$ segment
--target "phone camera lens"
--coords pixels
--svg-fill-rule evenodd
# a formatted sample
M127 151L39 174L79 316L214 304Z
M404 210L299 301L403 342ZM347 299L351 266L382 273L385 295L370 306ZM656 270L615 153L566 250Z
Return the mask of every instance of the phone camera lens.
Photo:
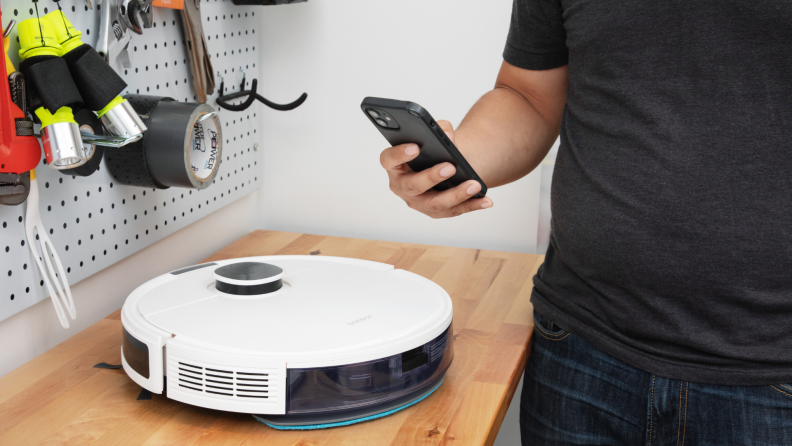
M384 127L388 127L388 123L387 122L383 120L378 118L379 119L376 119L377 124Z
M368 109L367 112L372 118L376 119L380 116L378 112L372 109Z

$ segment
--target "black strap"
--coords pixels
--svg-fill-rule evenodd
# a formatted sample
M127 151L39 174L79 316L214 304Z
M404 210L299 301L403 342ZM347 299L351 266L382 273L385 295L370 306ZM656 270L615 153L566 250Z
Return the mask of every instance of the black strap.
M84 107L90 110L97 111L101 110L123 91L127 86L123 79L118 75L90 45L84 44L63 55L76 86L84 101Z
M62 107L78 108L83 104L83 100L72 78L67 65L63 59L55 56L34 56L27 59L20 64L20 70L25 76L27 82L34 87L38 94L38 98L31 98L31 110L37 110L35 104L39 98L41 103L53 114Z

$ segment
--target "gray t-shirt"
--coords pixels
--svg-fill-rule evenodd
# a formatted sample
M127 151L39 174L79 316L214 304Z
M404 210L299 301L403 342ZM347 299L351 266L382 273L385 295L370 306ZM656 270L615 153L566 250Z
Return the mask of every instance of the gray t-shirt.
M647 1L643 0L515 0L510 32L503 56L508 63L525 69L544 70L569 64L569 87L552 187L552 235L546 259L534 280L533 304L541 314L583 337L603 351L642 370L670 378L724 385L755 385L792 382L792 0Z

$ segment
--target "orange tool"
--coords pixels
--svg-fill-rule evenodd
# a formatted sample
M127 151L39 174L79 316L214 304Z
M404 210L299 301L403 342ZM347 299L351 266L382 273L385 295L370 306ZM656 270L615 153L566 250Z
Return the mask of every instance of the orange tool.
M6 63L0 63L0 74L2 75L0 83L0 173L20 174L28 172L37 166L41 157L41 148L36 136L17 136L17 121L23 121L27 119L23 112L12 100L8 79L9 73L7 67L14 67L7 60ZM7 50L10 37L4 35L4 52L7 59ZM0 24L3 20L0 16Z

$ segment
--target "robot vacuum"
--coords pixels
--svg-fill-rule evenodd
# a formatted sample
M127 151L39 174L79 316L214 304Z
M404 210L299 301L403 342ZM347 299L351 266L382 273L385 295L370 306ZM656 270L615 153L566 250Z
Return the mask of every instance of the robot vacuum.
M310 429L345 425L385 416L421 401L439 387L453 359L452 303L446 291L428 279L386 264L355 259L320 256L263 256L219 261L187 267L152 279L132 292L123 306L122 366L130 378L145 389L181 402L210 409L253 414L257 419L277 429Z

